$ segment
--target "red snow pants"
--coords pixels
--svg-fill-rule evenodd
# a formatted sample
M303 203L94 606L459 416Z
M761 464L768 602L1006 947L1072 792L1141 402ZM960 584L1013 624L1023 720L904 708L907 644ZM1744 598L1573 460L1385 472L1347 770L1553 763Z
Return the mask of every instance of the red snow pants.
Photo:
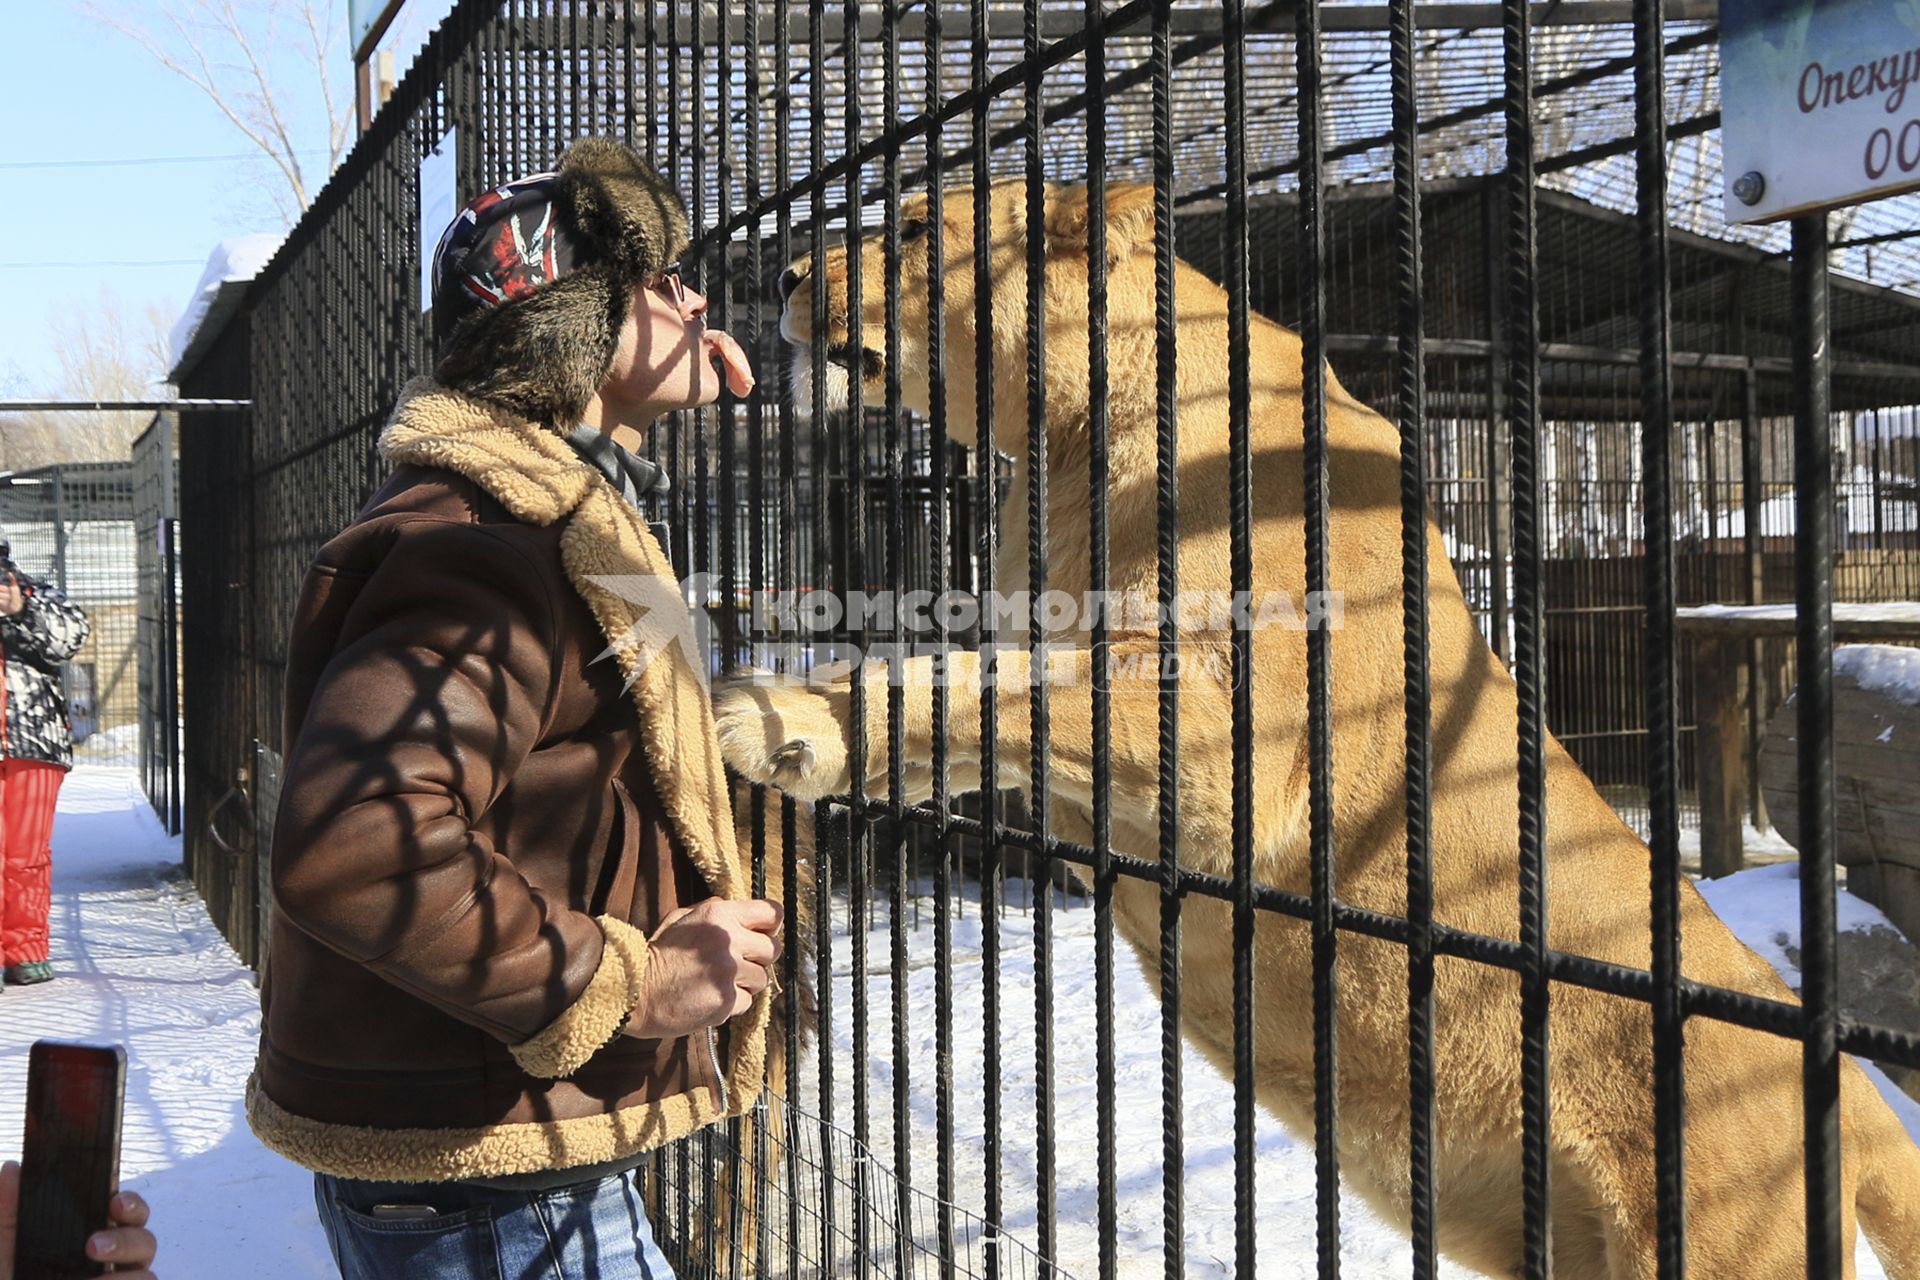
M38 760L8 759L0 762L0 948L6 966L49 960L50 844L56 800L66 769Z

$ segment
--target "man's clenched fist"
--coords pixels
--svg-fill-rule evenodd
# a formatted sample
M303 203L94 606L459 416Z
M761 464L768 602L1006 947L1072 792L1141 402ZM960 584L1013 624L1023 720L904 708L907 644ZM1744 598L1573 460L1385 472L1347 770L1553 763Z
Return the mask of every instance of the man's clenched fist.
M625 1028L626 1034L643 1039L671 1039L720 1024L748 1009L753 999L770 981L772 968L783 952L780 934L783 918L781 904L764 899L738 900L709 899L667 915L649 940L650 958L642 981L640 998Z

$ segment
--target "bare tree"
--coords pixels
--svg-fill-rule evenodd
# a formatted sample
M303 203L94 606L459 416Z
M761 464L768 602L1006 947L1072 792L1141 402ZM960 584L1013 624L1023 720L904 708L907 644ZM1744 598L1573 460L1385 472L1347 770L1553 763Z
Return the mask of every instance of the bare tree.
M337 91L335 55L339 32L335 0L153 0L162 29L149 28L95 2L84 6L91 17L134 40L164 67L196 86L271 164L285 184L271 184L276 205L289 222L303 212L353 140L351 94ZM323 172L302 160L322 149L306 147L316 104L325 127ZM277 73L277 67L287 59L310 68L313 74L289 79Z
M57 399L118 400L158 398L165 389L167 314L155 303L132 315L119 297L104 290L94 307L57 314L49 325L61 368ZM24 413L0 418L0 470L21 470L57 462L125 461L133 441L152 416L146 413L66 411Z

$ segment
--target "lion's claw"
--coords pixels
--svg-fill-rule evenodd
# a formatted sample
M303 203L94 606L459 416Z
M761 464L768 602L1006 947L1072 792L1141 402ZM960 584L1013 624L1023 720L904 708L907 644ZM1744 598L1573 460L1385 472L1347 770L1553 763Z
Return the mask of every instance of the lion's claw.
M749 781L774 786L799 800L812 801L849 789L846 719L849 701L845 684L814 687L804 681L725 680L716 687L713 703L718 740L727 763Z
M776 770L793 769L804 773L814 764L815 754L810 743L803 739L797 739L788 742L772 753L771 760Z

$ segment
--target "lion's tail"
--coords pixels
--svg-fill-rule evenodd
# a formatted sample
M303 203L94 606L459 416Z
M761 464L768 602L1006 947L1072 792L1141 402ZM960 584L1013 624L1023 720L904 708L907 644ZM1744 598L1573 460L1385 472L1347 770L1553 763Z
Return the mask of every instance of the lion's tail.
M1891 1280L1920 1280L1920 1150L1874 1085L1863 1080L1860 1128L1865 1162L1858 1187L1856 1203L1859 1224Z

